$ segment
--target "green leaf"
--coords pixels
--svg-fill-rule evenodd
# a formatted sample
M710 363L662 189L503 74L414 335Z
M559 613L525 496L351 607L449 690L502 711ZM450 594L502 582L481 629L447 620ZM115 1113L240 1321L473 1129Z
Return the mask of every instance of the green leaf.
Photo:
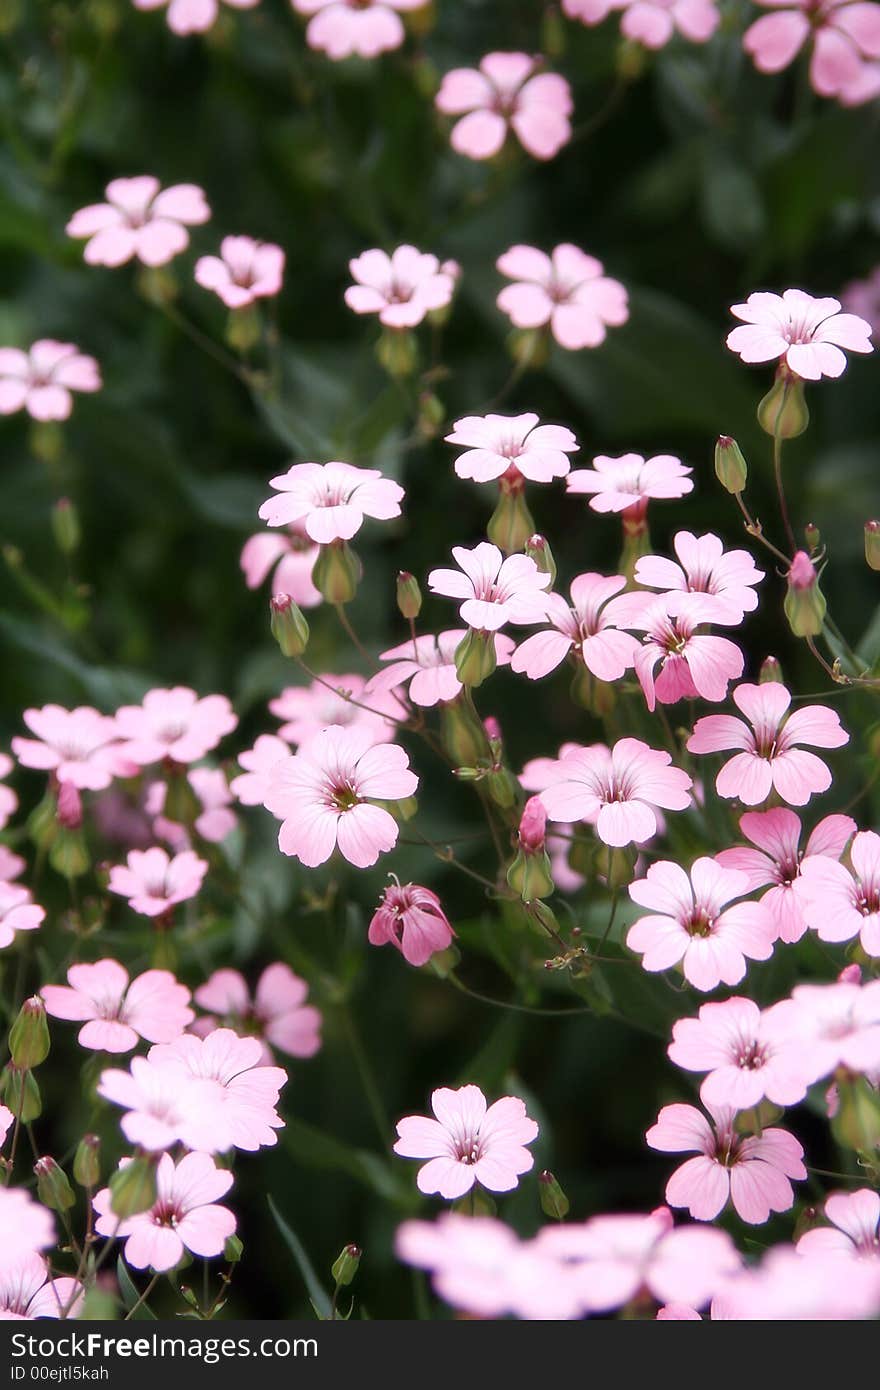
M117 1258L116 1272L121 1294L126 1308L131 1314L130 1320L157 1320L155 1314L151 1311L146 1302L140 1304L132 1314L131 1312L141 1295L131 1278L125 1265L122 1255Z
M313 1308L320 1319L327 1320L331 1317L332 1307L330 1299L317 1276L306 1251L298 1237L282 1216L270 1194L267 1198L269 1208L276 1225L292 1255L305 1284Z
M92 702L105 709L114 709L127 702L139 702L150 683L149 678L120 668L108 668L95 665L82 659L59 639L48 632L43 626L23 620L5 612L0 612L0 631L14 647L40 659L47 664L56 666L71 676Z
M405 1209L414 1209L415 1200L410 1188L399 1181L386 1162L377 1155L348 1146L335 1138L300 1120L287 1119L282 1142L295 1159L308 1167L345 1172L369 1188L384 1200L388 1200Z

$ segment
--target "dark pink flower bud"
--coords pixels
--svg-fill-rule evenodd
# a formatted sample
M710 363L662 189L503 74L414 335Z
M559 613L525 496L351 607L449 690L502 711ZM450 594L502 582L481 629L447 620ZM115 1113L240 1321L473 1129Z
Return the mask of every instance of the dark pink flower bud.
M837 978L839 983L853 984L860 985L862 981L862 971L860 965L855 962L846 966L839 974Z
M502 740L502 734L499 722L495 716L487 716L483 722L483 724L487 737L492 741L496 741L500 743Z
M801 637L812 637L822 632L826 610L826 601L818 585L818 579L813 562L805 551L798 551L793 558L787 577L788 588L784 603L784 610L794 635Z
M69 830L78 829L82 823L82 801L78 788L70 782L61 782L58 789L56 814L59 824Z
M817 580L813 563L806 551L800 550L794 555L788 575L789 582L794 589L803 590L812 587Z
M519 826L519 840L524 849L535 854L544 849L547 819L547 814L544 805L539 796L532 796L526 803L523 810Z

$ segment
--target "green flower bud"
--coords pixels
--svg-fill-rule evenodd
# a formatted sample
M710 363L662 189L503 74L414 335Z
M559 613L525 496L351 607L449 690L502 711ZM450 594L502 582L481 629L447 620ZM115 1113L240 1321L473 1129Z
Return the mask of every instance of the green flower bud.
M514 805L517 797L518 783L511 773L501 765L489 769L483 779L491 799L500 809L508 809Z
M75 1181L81 1186L88 1189L97 1187L100 1181L101 1172L100 1163L100 1138L93 1134L87 1134L82 1139L77 1148L74 1159L73 1172Z
M11 1058L16 1067L26 1070L34 1069L45 1060L50 1051L50 1039L45 1007L40 996L32 996L23 1003L9 1034L9 1045Z
M399 379L411 376L415 371L418 364L418 345L415 335L407 330L385 328L379 339L376 350L378 360L392 378Z
M512 890L517 893L524 902L530 902L548 897L553 893L555 885L552 878L550 862L545 850L538 853L527 853L521 847L517 852L507 871L507 881Z
M335 541L328 545L322 545L312 571L312 581L327 602L338 605L348 603L355 597L362 574L361 561L345 541Z
M543 1213L552 1219L560 1221L564 1220L570 1209L570 1203L564 1191L551 1171L545 1170L539 1174L538 1180L540 1204Z
M784 677L781 665L777 657L770 655L761 664L759 675L759 683L768 683L773 682L780 683L784 683Z
M810 522L804 528L804 535L807 548L811 555L819 550L821 542L821 534L819 529L814 523Z
M225 336L227 344L237 353L246 353L259 342L262 332L262 322L259 307L254 303L238 309L231 310L228 317Z
M27 831L30 838L37 848L44 851L48 849L58 833L57 808L57 796L49 789L27 819Z
M419 584L414 575L407 571L400 571L397 578L396 597L398 609L404 618L411 621L418 617L422 607L422 596Z
M455 766L459 768L475 768L479 762L489 757L490 749L485 729L473 710L461 697L441 706L441 734L444 748Z
M81 530L77 510L69 498L61 498L53 506L51 516L52 531L58 549L66 556L72 555L78 549L81 539Z
M39 1117L42 1112L41 1096L37 1082L30 1070L18 1067L10 1063L4 1070L0 1079L0 1092L8 1108L22 1123L27 1124Z
M239 1237L235 1235L231 1235L226 1239L224 1247L224 1259L231 1264L235 1264L239 1262L243 1253L244 1248L243 1243Z
M111 1212L123 1220L148 1210L153 1206L157 1198L156 1175L156 1159L144 1156L133 1159L118 1168L109 1181L111 1196Z
M466 635L457 646L455 653L455 664L458 677L463 686L477 687L493 674L497 664L494 633L469 629Z
M432 955L428 965L440 979L446 979L457 967L461 959L461 954L456 945L452 944L446 948Z
M599 718L603 718L612 712L616 704L617 695L613 684L598 679L579 660L569 692L573 701Z
M525 554L534 561L539 571L550 575L550 589L555 584L557 573L556 563L549 544L545 538L538 534L533 534L527 540L525 546Z
M535 523L526 503L524 491L520 488L515 490L510 490L502 486L496 507L487 525L487 537L507 555L522 552L535 530Z
M797 637L814 637L822 632L827 606L826 601L819 588L817 575L812 561L805 551L798 551L793 558L787 577L787 591L784 602L784 610L792 631Z
M33 1170L37 1179L37 1193L40 1201L50 1209L60 1212L66 1211L76 1203L76 1196L65 1173L52 1157L41 1157L36 1162Z
M49 862L53 869L67 879L74 879L88 872L91 866L91 860L84 832L80 829L68 829L61 826L49 849Z
M742 494L746 486L748 473L746 461L738 444L732 437L721 435L717 440L714 459L716 475L724 488L732 495Z
M621 42L617 50L617 72L624 81L633 81L639 78L644 71L648 58L648 50L638 42L626 39Z
M299 657L304 653L308 645L310 634L308 622L299 607L288 594L280 593L270 598L270 628L284 656L291 658Z
M35 458L51 466L61 461L64 450L63 434L58 423L53 421L35 422L31 427L29 433L29 447Z
M177 298L179 290L174 272L168 266L140 267L135 281L137 290L147 302L160 307L172 303Z
M875 571L880 571L880 521L872 520L865 523L864 533L865 555L868 566Z
M804 384L801 379L790 374L787 368L782 368L769 392L764 396L757 408L757 420L764 432L777 439L787 439L797 437L807 429L810 417L804 394Z
M407 822L413 819L418 811L418 799L414 796L395 801L387 801L383 804L397 821Z
M859 1152L870 1153L880 1145L880 1094L864 1077L848 1078L838 1081L839 1107L830 1124L836 1140L845 1147Z
M357 1245L349 1244L343 1249L331 1268L331 1275L338 1289L351 1284L357 1272L362 1255L361 1249Z
M507 348L513 360L524 368L539 370L548 362L550 347L550 338L546 328L530 328L528 329L515 329L507 336Z

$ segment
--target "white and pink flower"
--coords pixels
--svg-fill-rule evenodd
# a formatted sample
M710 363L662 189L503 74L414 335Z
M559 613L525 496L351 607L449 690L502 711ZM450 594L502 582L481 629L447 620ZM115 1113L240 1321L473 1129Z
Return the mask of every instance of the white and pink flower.
M76 1317L81 1313L85 1290L81 1282L71 1277L50 1278L46 1258L33 1252L0 1270L0 1320L27 1320L47 1318Z
M33 739L14 737L11 742L12 750L21 766L52 772L59 783L69 783L81 790L101 790L109 786L114 777L127 775L136 770L120 747L120 730L116 721L85 705L71 710L51 704L38 709L25 709L22 720L37 737Z
M634 843L643 844L652 838L658 831L656 808L681 811L691 804L691 778L683 770L673 767L669 753L652 749L640 740L624 737L611 748L600 745L572 750L560 758L551 774L552 778L539 795L551 821L566 824L587 820L595 824L598 836L607 845L618 847Z
M830 1224L807 1231L797 1243L797 1253L842 1257L846 1259L880 1261L880 1194L868 1188L863 1188L853 1192L833 1193L827 1197L824 1206L824 1215Z
M696 1019L687 1018L676 1021L667 1053L672 1061L685 1070L707 1073L701 1087L701 1099L707 1107L747 1110L766 1099L785 1108L804 1099L808 1082L798 1036L798 1009L787 999L763 1011L750 999L733 997L722 1002L703 1004Z
M484 417L468 416L455 421L452 434L445 436L446 442L464 447L465 451L456 458L454 468L460 478L483 482L503 479L548 483L567 474L571 465L568 456L580 447L572 431L562 426L541 424L536 414L528 413L518 416L488 415Z
M93 1203L97 1218L95 1229L99 1234L124 1241L123 1256L127 1264L136 1269L152 1268L157 1274L173 1269L187 1251L204 1259L222 1255L227 1238L235 1233L236 1220L232 1212L217 1203L233 1185L233 1173L217 1168L212 1158L206 1153L187 1153L177 1163L166 1153L160 1157L156 1170L156 1200L149 1209L120 1221L112 1209L111 1188L104 1188L96 1194Z
M625 577L586 573L577 576L570 586L571 606L558 594L549 594L546 601L547 615L552 627L526 638L517 648L511 661L511 670L524 673L532 680L540 679L556 668L570 653L599 680L610 681L618 679L633 665L640 645L630 633L617 630L617 618L625 619L629 610L629 604L622 606L614 600L626 586Z
M693 491L692 470L673 455L659 455L646 459L638 454L629 453L616 457L596 455L591 469L580 469L570 472L566 480L567 491L572 494L590 496L590 508L601 513L625 513L644 516L650 499L678 499Z
M602 263L569 242L557 246L549 256L537 248L518 243L498 258L496 268L514 282L500 291L496 303L518 329L535 329L547 326L560 347L570 350L597 347L605 340L607 328L621 326L629 317L627 290L619 282L605 275Z
M142 1038L152 1043L173 1041L196 1017L189 1006L190 991L165 969L150 970L130 980L128 971L114 959L106 958L92 964L75 964L68 969L66 986L46 985L40 991L47 1013L54 1018L84 1023L78 1034L79 1045L97 1051L124 1053L135 1047Z
M547 596L543 591L551 585L551 575L541 572L530 557L520 554L504 557L498 547L488 542L482 542L472 549L453 547L452 554L460 569L435 569L427 576L431 592L461 600L460 617L470 628L478 631L495 632L508 623L523 624L540 621L546 616Z
M456 1200L466 1194L477 1182L489 1191L504 1192L515 1189L521 1175L533 1168L534 1160L526 1148L538 1135L538 1124L528 1117L522 1100L507 1095L487 1108L486 1097L478 1086L467 1085L455 1090L441 1087L432 1093L431 1105L435 1118L410 1116L398 1121L394 1152L403 1157L429 1160L417 1173L417 1187L425 1194L437 1194L448 1200Z
M272 770L280 761L292 757L289 744L275 735L261 735L257 739L253 748L238 754L238 761L244 772L230 781L230 790L241 803L248 806L263 804L269 787Z
M263 1041L262 1062L270 1066L273 1061L272 1047L291 1056L306 1058L315 1055L321 1046L320 1032L322 1020L320 1010L306 1003L309 986L283 962L275 962L262 972L252 998L246 980L237 970L226 968L216 971L194 992L194 1002L210 1012L197 1020L191 1031L204 1038L222 1026L240 1034L257 1037Z
M323 600L311 578L320 547L308 536L302 521L291 524L285 531L262 532L249 537L241 551L240 563L248 589L257 589L271 573L271 594L288 594L300 608L308 609L319 606Z
M36 930L44 920L46 915L45 910L33 902L31 892L25 887L5 881L0 881L0 949L4 949L13 943L16 932Z
M272 527L302 522L307 535L317 544L329 544L337 540L349 540L358 532L367 516L381 520L393 519L401 514L401 501L405 493L399 484L384 478L380 471L358 468L343 462L332 461L326 464L306 463L293 465L287 472L269 481L280 495L266 500L259 509L259 516Z
M351 673L342 675L328 674L304 687L285 687L279 696L269 702L270 713L283 721L278 735L289 744L297 748L331 725L361 729L370 734L373 743L390 742L395 738L398 726L406 717L406 712L391 692L366 689L368 683L364 677Z
M455 651L467 635L467 629L452 629L436 635L428 634L418 636L380 654L380 660L392 663L369 679L365 692L372 704L373 694L396 689L408 681L408 697L413 703L422 707L431 707L454 700L463 688L456 669ZM497 631L494 635L496 665L509 665L515 645L513 639Z
M782 296L761 292L752 293L744 303L733 305L730 312L744 323L727 334L727 346L749 364L781 359L795 376L814 381L824 376L839 378L847 364L843 349L858 353L872 353L870 324L854 315L841 313L841 303L833 298L815 299L801 290L789 289ZM852 7L876 9L880 17L880 5Z
M116 267L136 258L149 267L164 265L189 246L188 226L203 224L209 220L211 212L202 189L192 184L175 185L163 190L157 178L146 175L113 180L105 189L106 203L90 205L77 211L66 226L67 235L74 238L87 238L83 259L89 264Z
M355 55L364 59L371 59L401 46L406 36L401 14L423 8L429 0L290 0L298 14L311 16L306 29L306 41L311 48L323 52L333 61L339 61Z
M457 277L448 263L441 264L435 254L421 252L411 245L405 244L396 248L390 256L381 249L370 249L349 262L349 268L356 283L345 290L345 303L357 314L377 314L381 323L391 329L410 329L418 325L430 311L444 308L450 303L456 287Z
M758 605L758 597L754 588L764 577L764 572L757 569L751 555L745 550L725 551L722 541L712 533L699 537L687 531L680 531L674 536L673 547L680 563L658 555L643 556L635 564L635 580L644 587L663 592L688 592L709 595L715 600L715 624L736 626L740 623L745 613L754 611Z
M7 415L25 409L32 418L40 422L64 420L70 416L73 405L72 392L94 393L101 389L102 381L98 364L94 358L81 353L74 344L47 339L35 341L27 352L14 348L0 348L0 414Z
M487 160L498 154L511 130L526 151L538 160L552 159L571 138L572 97L568 82L557 74L540 70L540 61L521 52L493 52L482 58L478 69L460 68L446 73L435 99L436 108L445 115L462 117L453 126L450 138L454 151L473 160Z
M717 619L716 601L706 593L676 593L655 598L645 595L629 595L630 617L619 617L620 625L642 632L644 636L634 659L634 668L644 693L648 709L653 711L657 703L672 704L682 699L699 697L714 703L726 699L729 683L742 675L745 660L741 650L733 641L699 630Z
M220 256L204 256L197 261L193 277L201 287L214 292L229 310L238 310L250 306L258 299L277 296L281 290L285 264L285 252L276 244L259 242L248 236L227 236L221 241Z
M134 849L129 852L126 864L111 867L108 885L109 890L127 898L132 911L151 917L163 916L175 906L196 896L200 890L209 865L189 849L171 857L162 847L152 847L144 851Z
M117 734L123 741L123 755L141 768L165 759L182 764L197 762L218 745L223 737L237 726L237 718L228 699L221 695L211 695L201 698L189 687L176 687L169 689L155 688L146 693L141 706L123 706L117 711L115 719Z
M812 45L809 73L812 87L821 96L838 98L844 105L855 105L870 100L880 92L880 6L860 0L757 0L775 11L756 20L744 34L743 46L761 72L776 73L788 67L807 43Z
M815 856L803 863L795 891L808 926L816 931L822 941L837 943L859 937L863 949L870 957L880 957L880 835L873 831L860 831L853 837L849 852L851 868L826 856Z

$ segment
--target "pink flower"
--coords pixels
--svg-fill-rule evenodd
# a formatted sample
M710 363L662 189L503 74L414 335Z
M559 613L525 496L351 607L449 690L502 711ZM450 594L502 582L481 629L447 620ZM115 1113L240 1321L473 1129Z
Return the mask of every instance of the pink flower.
M557 593L549 594L546 601L547 615L553 627L528 637L518 646L511 662L511 670L524 673L532 680L539 679L558 667L570 652L599 680L610 681L619 679L634 661L640 646L634 637L616 629L617 615L623 611L614 599L626 585L625 577L586 573L576 576L571 585L571 608Z
M405 32L399 13L423 8L429 0L292 0L293 7L298 13L312 16L306 30L306 41L312 49L325 52L330 59L337 61L355 55L370 60L385 51L396 49L404 42Z
M487 1108L486 1098L478 1086L467 1085L455 1090L441 1087L432 1093L431 1104L435 1119L411 1115L398 1122L394 1152L403 1157L429 1160L417 1173L417 1186L425 1195L437 1194L448 1200L456 1200L469 1192L476 1182L492 1192L509 1192L517 1186L519 1177L533 1167L534 1159L524 1146L534 1141L538 1134L538 1124L527 1116L524 1101L507 1095Z
M716 789L721 797L737 798L748 807L761 804L774 789L783 800L798 807L806 804L814 794L829 789L833 776L825 763L812 753L803 750L802 743L821 748L839 748L849 741L836 712L819 705L801 706L787 717L792 696L785 686L773 681L760 684L741 683L733 692L733 701L751 724L729 715L710 715L698 719L686 746L691 753L708 754L730 749L742 750L726 763L717 776Z
M708 1073L701 1087L701 1099L707 1107L746 1110L759 1104L764 1098L785 1107L803 1100L808 1084L798 1037L798 1011L790 1001L783 1001L762 1012L754 1002L746 998L734 997L722 1002L703 1004L696 1019L680 1019L675 1024L667 1054L675 1064L687 1070Z
M792 1037L799 1050L800 1063L809 1082L815 1082L835 1071L838 1066L874 1078L880 1075L880 980L874 980L865 985L841 978L838 982L826 985L799 984L792 992L793 1016Z
M307 535L318 544L328 544L336 540L349 540L359 531L366 516L386 520L399 516L404 492L398 484L384 478L379 470L361 469L339 461L322 465L310 463L294 465L284 474L271 479L271 485L282 494L267 500L259 509L259 516L271 527L302 521Z
M551 159L571 138L570 118L573 106L569 84L558 74L539 71L540 61L519 52L492 52L480 60L479 69L457 68L445 74L435 100L436 107L443 114L462 117L453 127L450 138L453 150L475 161L488 159L499 153L511 129L527 152L537 159Z
M74 964L67 972L68 986L47 985L40 990L47 1012L52 1017L84 1023L78 1034L79 1045L98 1051L126 1053L136 1046L141 1037L151 1042L169 1042L182 1033L195 1016L189 1007L190 991L167 970L149 970L129 982L129 972L115 960L106 958L92 964Z
M419 780L409 767L406 751L397 744L377 743L368 730L332 725L309 740L292 759L277 764L270 774L270 788L263 804L282 821L278 837L279 849L311 868L328 861L337 845L344 858L360 869L368 867L396 844L399 831L392 814L374 802L404 800L415 793Z
M0 1273L4 1273L22 1260L30 1258L34 1253L55 1244L56 1238L54 1219L51 1212L33 1200L29 1193L23 1189L0 1187L0 1230L3 1236L0 1246Z
M196 282L204 288L213 291L230 310L237 310L253 304L256 299L275 296L281 291L285 260L284 251L276 244L259 242L248 236L227 236L221 241L220 256L204 256L197 261L194 273Z
M93 708L82 706L70 711L51 703L39 709L26 709L22 717L28 728L38 736L36 740L16 737L11 740L12 750L21 765L34 769L52 771L60 783L67 782L80 789L99 790L108 787L115 776L129 775L133 770L119 746L120 731L115 720L101 714Z
M650 49L656 50L666 45L677 31L683 38L694 43L704 43L713 35L720 21L720 15L712 0L634 0L622 5L621 32L626 38L639 43Z
M64 420L70 416L73 404L72 391L92 393L101 389L102 383L99 367L95 359L81 353L75 345L42 338L33 344L28 352L13 348L0 348L0 414L7 415L24 408L37 421Z
M206 1152L223 1152L232 1145L229 1130L217 1106L214 1088L191 1077L183 1078L158 1062L145 1057L136 1056L131 1059L128 1071L110 1069L102 1071L97 1088L97 1094L126 1111L120 1122L122 1131L129 1142L152 1152L163 1151L180 1142L193 1149Z
M848 104L870 99L877 91L860 92L870 60L880 59L880 6L859 0L759 0L760 4L771 5L778 12L758 18L744 34L743 45L761 72L776 73L789 66L806 42L811 41L810 82L819 95L838 98Z
M618 617L619 624L645 633L634 659L634 667L650 711L654 710L656 703L671 704L685 698L701 697L707 701L720 702L726 698L729 682L741 676L744 664L743 653L737 645L728 639L700 632L702 626L717 620L716 601L709 595L701 593L669 593L656 599L637 594L626 596L632 607L629 618Z
M540 572L532 559L520 553L504 558L499 548L489 542L482 542L472 549L453 547L452 553L461 570L433 569L427 578L431 592L462 600L460 616L469 627L481 631L496 631L507 623L526 624L542 620L546 616L547 596L542 592L551 585L551 575Z
M558 761L553 779L540 795L551 821L569 824L584 819L595 821L598 836L607 845L643 844L657 833L656 807L672 810L685 810L691 803L689 791L693 783L687 773L672 766L669 753L652 749L638 739L623 738L610 749L602 745L572 751Z
M819 380L822 376L839 377L846 367L846 359L841 347L859 353L872 353L870 324L853 315L840 313L841 303L834 298L815 299L801 290L789 289L782 296L761 292L751 294L745 303L732 306L730 311L744 323L727 334L727 345L747 363L763 363L781 358L795 375L808 380Z
M374 945L392 944L399 950L409 964L419 967L427 963L434 953L447 949L456 934L448 920L437 895L430 889L411 883L402 885L396 880L384 890L382 899L370 923L367 939Z
M601 23L613 12L621 8L626 0L562 0L562 11L568 17L579 21L585 25L591 26Z
M320 1048L321 1013L318 1009L305 1003L308 993L308 985L283 962L275 962L262 972L252 1000L246 982L240 972L230 969L217 970L195 993L194 1000L201 1007L210 1011L213 1016L198 1019L192 1031L203 1037L221 1027L228 1027L237 1032L255 1036L263 1040L262 1061L269 1066L273 1060L270 1045L290 1055L303 1058L313 1056Z
M767 908L752 902L733 902L748 891L748 876L738 871L724 868L709 857L700 857L694 862L689 877L682 867L668 860L650 865L646 877L629 885L629 895L638 905L652 909L653 915L642 917L628 930L627 947L643 955L642 967L651 972L660 972L680 963L686 979L700 991L710 991L722 982L730 986L741 982L746 972L746 958L765 960L771 957L776 927Z
M236 1231L236 1219L228 1209L217 1204L217 1200L228 1192L233 1182L233 1173L216 1168L213 1158L203 1153L187 1153L176 1164L167 1152L160 1157L156 1170L156 1200L151 1208L120 1221L111 1208L112 1194L108 1187L96 1193L93 1204L98 1216L95 1226L96 1232L107 1237L117 1236L125 1242L124 1259L133 1268L142 1269L149 1266L158 1273L174 1269L187 1250L203 1259L222 1255L227 1238Z
M722 541L712 533L698 537L687 531L678 531L672 544L681 564L657 555L644 556L638 560L635 569L635 579L642 586L667 593L680 591L710 595L715 601L714 623L725 625L738 625L746 612L753 612L758 607L758 597L753 588L764 578L764 572L757 569L751 555L745 550L725 551Z
M834 1255L852 1259L880 1260L880 1194L867 1188L851 1192L830 1194L825 1201L824 1214L831 1225L812 1229L805 1233L798 1242L796 1248L799 1254Z
M670 1178L666 1188L666 1201L672 1208L686 1208L695 1220L710 1221L718 1217L730 1201L742 1220L754 1226L766 1222L772 1212L788 1211L795 1202L790 1179L806 1180L802 1145L783 1128L764 1129L760 1136L738 1134L735 1124L737 1110L731 1107L706 1105L713 1123L692 1105L675 1104L662 1107L656 1123L646 1132L647 1145L662 1152L676 1153L694 1151L700 1156L687 1160Z
M237 827L237 818L231 807L233 798L224 773L220 768L199 767L188 772L186 779L199 801L202 810L195 817L192 827L196 834L209 843L222 843ZM191 848L191 837L187 826L169 819L163 814L169 789L166 782L154 782L148 787L145 802L145 809L148 815L155 818L152 823L151 838L163 839L176 853Z
M464 417L454 423L453 432L445 437L446 442L464 446L466 451L457 457L454 465L456 474L462 478L484 483L507 475L545 484L568 473L571 464L567 455L578 450L578 443L573 433L565 427L540 424L538 415L530 413L518 416L489 415L484 417Z
M18 796L12 789L0 784L0 830L4 829L10 818L18 807ZM6 846L0 846L0 880L15 877L24 869L24 860L19 861ZM7 755L0 752L0 779L7 777L14 767L14 761ZM11 866L20 861L20 867L13 871Z
M533 795L526 801L521 815L517 833L518 844L528 853L537 853L545 849L547 834L547 813L540 796Z
M804 851L800 850L801 822L798 816L788 808L775 808L766 812L747 812L740 818L740 830L756 849L737 847L721 851L716 858L724 866L748 873L750 891L772 885L761 899L775 919L780 940L793 943L802 937L808 927L793 885L801 872L801 860L817 854L839 859L857 826L850 817L839 815L828 816L818 823L808 839Z
M206 32L212 27L218 17L220 0L132 0L133 5L140 10L153 10L168 4L167 24L169 28L179 36ZM222 0L225 4L237 9L246 9L255 7L260 0Z
M390 255L379 249L370 249L349 262L349 268L356 283L345 290L345 303L357 314L376 313L384 326L394 329L409 329L418 325L428 312L442 308L450 303L456 286L456 278L433 254L420 252L412 245L401 245Z
M870 324L872 333L880 332L880 265L878 265L862 280L850 282L841 293L842 306L847 313L858 317Z
M287 534L280 532L263 532L251 536L242 549L240 562L248 589L254 589L260 586L272 570L271 594L287 593L300 608L315 608L322 602L322 596L312 582L311 576L320 548L309 538L301 521L287 527Z
M771 1248L764 1256L759 1267L744 1270L736 1277L724 1280L718 1290L724 1318L730 1320L822 1321L873 1318L880 1312L880 1269L871 1261L846 1261L826 1258L825 1252L797 1252L793 1246L780 1245Z
M84 1295L83 1285L74 1278L64 1277L50 1280L46 1260L35 1252L22 1257L13 1264L4 1267L0 1273L0 1320L27 1320L43 1318L77 1317L81 1311Z
M849 941L858 934L866 955L880 957L880 835L872 831L861 831L854 835L849 852L851 871L842 864L824 856L815 856L803 863L795 891L808 926L817 931L820 940L830 942Z
M5 845L0 845L0 882L7 883L20 876L26 866L26 862L23 858L12 851Z
M262 804L268 791L272 769L281 761L291 756L289 745L279 738L272 735L260 735L253 748L238 755L238 762L245 772L230 781L230 790L242 804L250 806Z
M574 470L565 480L568 493L591 496L590 507L599 513L622 512L645 514L650 499L678 499L693 491L693 482L688 475L693 471L674 456L660 455L645 460L642 456L630 453L618 457L598 456L593 459L594 468Z
M604 275L602 263L570 243L557 245L550 256L532 246L517 244L497 259L496 266L500 272L515 282L501 290L497 299L497 307L508 315L517 329L533 329L549 324L553 336L562 348L573 350L597 346L605 340L607 326L616 327L626 322L629 316L627 291L619 282Z
M156 917L165 914L175 905L197 896L209 864L191 851L184 851L170 858L166 851L158 846L144 851L132 849L127 856L127 866L112 866L108 885L109 891L128 897L131 910L147 916Z
M88 264L117 267L135 257L149 267L164 265L190 244L186 225L199 225L208 221L211 214L202 189L193 184L179 184L161 191L158 178L146 176L113 180L105 189L106 203L87 206L76 212L67 225L66 232L71 238L88 238L83 257Z
M380 660L392 663L369 680L365 693L372 704L373 693L395 689L409 680L408 696L413 703L422 707L429 707L454 700L463 689L455 667L455 651L467 634L467 629L452 629L436 635L422 635L381 653ZM496 632L494 638L497 665L505 665L510 662L515 643L507 635Z
M45 909L33 903L30 891L24 887L5 881L0 881L0 950L11 945L17 931L29 931L38 928L46 916Z
M228 699L221 695L211 695L201 698L191 689L182 686L169 689L152 689L145 696L141 706L122 706L116 713L117 734L124 739L123 754L139 766L146 766L167 758L177 763L186 764L198 761L218 745L224 735L234 730L238 722Z
M300 746L331 725L362 729L370 734L372 743L389 742L394 739L399 723L406 718L406 712L394 696L383 691L366 692L366 678L356 674L326 674L306 687L286 687L279 696L269 702L270 713L285 721L278 732L289 745Z
M233 1147L248 1151L277 1144L276 1130L284 1126L275 1109L281 1088L286 1084L287 1074L283 1068L263 1065L263 1043L256 1037L240 1037L231 1029L219 1028L203 1039L187 1033L168 1044L157 1044L149 1050L147 1061L165 1075L165 1086L172 1090L179 1084L187 1091L192 1084L197 1099L206 1096L212 1098L205 1113L216 1132L215 1143L209 1146L215 1153ZM225 1143L219 1136L226 1130Z

